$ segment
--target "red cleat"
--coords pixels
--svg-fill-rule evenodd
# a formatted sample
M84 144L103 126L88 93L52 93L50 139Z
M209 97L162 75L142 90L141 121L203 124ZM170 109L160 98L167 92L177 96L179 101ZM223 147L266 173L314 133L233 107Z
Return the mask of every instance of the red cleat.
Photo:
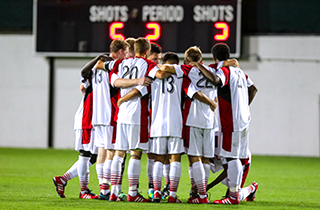
M62 182L62 177L60 176L56 176L52 178L54 184L56 188L56 190L58 194L61 198L65 198L64 192L65 188L65 185L66 187L67 183L64 184L63 180Z
M128 195L127 197L127 201L130 202L152 202L148 199L145 199L144 197L140 195L132 196Z
M227 204L232 205L239 204L240 202L240 198L238 197L237 199L227 198L225 198L220 200L216 200L212 203L217 204Z
M175 198L171 196L169 196L168 201L168 203L181 203L181 201L177 198Z
M80 193L79 198L84 199L98 199L99 197L100 196L93 193L88 189L83 193Z
M245 201L254 201L256 197L256 193L258 188L258 183L254 182L251 184L254 188L254 191L253 192L249 194L247 198L245 198Z
M197 197L192 199L189 198L188 202L186 203L201 204L206 204L210 203L207 196L204 198Z
M160 203L161 197L161 193L160 195L159 191L156 191L153 196L153 198L152 202L156 203Z
M120 199L118 198L119 197L114 194L111 194L110 198L109 196L109 201L120 201Z

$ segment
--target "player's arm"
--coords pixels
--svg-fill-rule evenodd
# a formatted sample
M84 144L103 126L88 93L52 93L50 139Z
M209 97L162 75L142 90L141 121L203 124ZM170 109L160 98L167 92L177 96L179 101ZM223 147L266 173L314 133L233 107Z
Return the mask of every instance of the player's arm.
M132 100L138 97L141 97L142 96L140 92L140 91L135 88L133 89L125 95L119 99L117 103L117 104L119 108L121 104L130 100Z
M217 105L217 98L215 98L215 100L210 99L209 97L205 95L202 91L199 91L195 93L193 97L195 99L199 100L201 102L206 104L210 106L211 110L214 111L216 109Z
M248 91L249 101L249 106L253 100L255 96L258 91L258 90L255 85L250 85L252 86L248 87Z
M161 71L157 71L156 76L158 79L165 79L172 75L171 73L166 72L159 70Z
M83 96L85 95L86 89L83 83L82 85L81 83L80 87L80 91Z
M222 85L222 82L220 78L215 74L204 67L201 63L197 62L190 62L189 64L193 66L195 66L200 70L210 83L214 85L214 86L221 85Z
M161 71L173 74L177 74L176 73L174 66L170 65L158 65L158 67Z
M120 88L127 88L132 87L137 85L148 86L152 83L152 79L151 79L148 77L142 77L144 78L134 79L125 79L119 78L114 81L114 86Z
M238 59L232 59L228 60L225 60L223 63L223 67L230 66L234 66L240 68L239 63L237 60Z
M81 73L82 77L87 78L88 78L92 69L100 60L104 61L112 59L111 60L113 59L111 58L106 55L99 55L93 59L86 64L81 70ZM98 69L102 69L104 68L100 68Z

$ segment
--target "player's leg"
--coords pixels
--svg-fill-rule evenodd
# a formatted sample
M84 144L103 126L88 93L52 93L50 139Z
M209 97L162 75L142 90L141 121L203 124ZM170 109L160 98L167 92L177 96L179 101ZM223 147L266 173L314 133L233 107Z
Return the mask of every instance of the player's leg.
M122 164L123 164L126 153L126 151L120 150L116 150L113 159L111 167L111 194L109 200L112 201L116 201L118 197L119 189L119 183L122 175L121 172Z
M258 183L254 182L249 186L241 189L239 193L240 201L246 200L247 201L254 201L258 187ZM248 200L245 199L248 198Z
M151 200L153 197L154 192L153 177L153 169L155 161L156 155L152 153L147 153L148 158L147 163L147 168L148 184L148 196Z
M177 197L177 191L181 175L181 154L185 151L184 147L184 143L182 139L180 138L169 138L168 143L168 154L170 154L170 173L169 178L170 176L170 195L168 199L168 203L181 203L181 202Z
M163 189L161 193L162 195L162 199L165 199L168 195L169 197L170 185L170 177L169 179L170 168L169 155L166 155L165 161L163 167L163 175L166 182L166 184Z

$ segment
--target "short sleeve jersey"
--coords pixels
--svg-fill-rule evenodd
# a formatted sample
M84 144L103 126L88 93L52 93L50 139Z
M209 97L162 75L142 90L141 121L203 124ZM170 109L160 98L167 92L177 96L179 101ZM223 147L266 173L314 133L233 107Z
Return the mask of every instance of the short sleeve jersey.
M213 129L218 126L217 120L215 114L211 109L209 105L203 103L198 100L194 100L190 101L186 100L186 104L184 110L183 110L186 122L184 123L188 126L196 127L206 129ZM211 99L214 100L216 96L216 88L211 84L207 80L198 68L187 65L181 65L180 67L190 79L193 85L195 85L198 90L200 90L207 96ZM188 96L192 99L192 94Z
M110 80L112 85L114 86L114 81L119 78L126 79L138 79L146 76L147 71L150 71L153 67L157 68L154 62L141 57L133 57L135 58L130 58L118 60L114 63L113 68L110 74L111 76ZM130 124L135 124L137 125L148 124L148 99L149 98L145 97L138 98L125 102L120 106L117 118L117 123ZM128 88L120 88L120 97L125 95L132 90L135 86Z
M216 70L217 66L216 63L208 66L213 69L211 71L222 71L225 77L225 80L222 80L222 86L218 88L218 100L220 128L221 132L228 132L241 131L246 128L249 124L251 118L249 109L248 100L248 86L253 84L253 82L246 79L248 78L240 68L234 67L223 67Z
M150 137L163 137L167 136L176 137L181 137L182 133L182 124L181 101L181 95L182 91L183 83L191 84L183 77L184 73L181 69L177 68L176 73L170 76L165 79L160 79L156 78L156 73L159 69L155 68L149 72L148 76L154 80L151 86L151 122Z

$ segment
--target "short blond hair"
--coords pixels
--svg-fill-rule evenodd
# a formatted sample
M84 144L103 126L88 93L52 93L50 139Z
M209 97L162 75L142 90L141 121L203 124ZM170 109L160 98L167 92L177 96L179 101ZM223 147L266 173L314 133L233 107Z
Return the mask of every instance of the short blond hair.
M121 48L124 52L128 46L129 47L131 46L126 42L124 40L116 39L117 40L113 40L110 45L110 52L113 53L118 53Z
M185 60L186 60L190 62L200 62L202 59L202 53L199 47L195 46L188 48L185 52Z
M135 38L130 37L125 40L129 45L129 53L134 54L135 54L134 51L134 44L136 40Z
M146 39L142 37L141 37L137 39L136 40L134 44L134 49L135 53L144 54L145 54L146 51L150 50L150 42Z

